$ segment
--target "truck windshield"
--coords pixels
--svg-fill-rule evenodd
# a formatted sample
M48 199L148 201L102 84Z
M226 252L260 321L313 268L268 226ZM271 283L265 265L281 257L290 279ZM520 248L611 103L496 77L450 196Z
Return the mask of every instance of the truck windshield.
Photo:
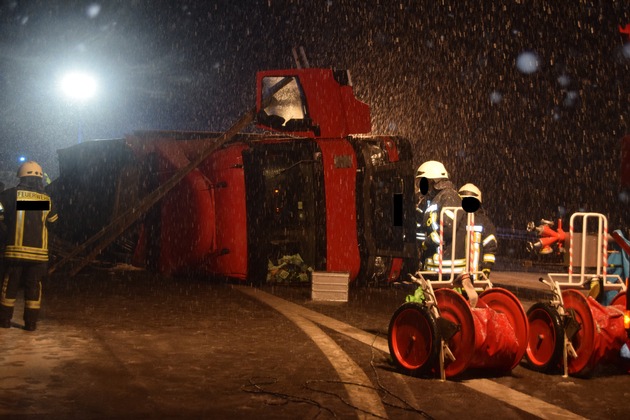
M293 130L297 127L304 125L306 120L306 107L303 93L297 78L292 76L289 82L274 94L268 106L263 110L266 115L262 122L274 128L281 129ZM274 90L274 86L284 80L284 77L266 77L262 79L263 97L267 96Z

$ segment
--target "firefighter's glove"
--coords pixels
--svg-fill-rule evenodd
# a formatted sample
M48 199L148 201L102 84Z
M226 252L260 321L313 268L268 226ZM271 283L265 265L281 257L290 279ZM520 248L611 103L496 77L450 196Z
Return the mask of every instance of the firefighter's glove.
M482 269L482 271L483 275L484 273L485 279L489 279L490 277L491 269L489 268L486 268Z
M462 273L458 275L457 276L453 281L453 287L456 288L462 288L462 284L464 279L470 279L470 275L467 273Z
M453 282L453 286L456 288L463 288L467 295L469 303L472 308L475 308L478 301L478 295L473 285L471 277L468 273L463 273L458 275Z

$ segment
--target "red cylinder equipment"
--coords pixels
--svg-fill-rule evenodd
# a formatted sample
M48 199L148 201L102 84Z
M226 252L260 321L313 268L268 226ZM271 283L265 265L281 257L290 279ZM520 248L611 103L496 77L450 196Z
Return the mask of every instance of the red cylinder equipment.
M454 377L469 368L481 368L504 372L509 371L518 365L524 354L527 346L528 326L526 314L521 304L515 296L507 290L499 288L490 288L481 294L476 308L471 308L468 301L459 293L450 289L440 289L434 292L441 318L457 326L457 331L451 336L440 331L441 324L430 311L420 304L408 303L401 306L395 313L391 320L388 334L390 353L398 367L410 374L419 374L438 371L437 358L442 336L450 336L447 340L448 347L456 360L446 360L445 369L445 377Z
M623 320L623 313L626 303L626 292L620 292L609 306L603 306L591 297L586 298L580 290L569 289L562 292L564 308L577 323L577 332L568 335L577 357L568 356L568 374L579 376L587 376L601 363L620 363L620 349L628 339ZM564 326L570 324L563 320L555 307L539 303L531 307L528 313L530 328L526 358L533 369L539 371L547 371L560 368L562 361L565 332Z
M563 292L563 299L566 307L574 310L576 319L581 326L581 328L572 339L578 358L569 359L569 374L584 375L591 373L599 363L618 363L620 358L620 350L628 338L623 323L623 312L625 308L625 293L618 294L610 306L603 306L591 297L586 298L580 291L570 289Z

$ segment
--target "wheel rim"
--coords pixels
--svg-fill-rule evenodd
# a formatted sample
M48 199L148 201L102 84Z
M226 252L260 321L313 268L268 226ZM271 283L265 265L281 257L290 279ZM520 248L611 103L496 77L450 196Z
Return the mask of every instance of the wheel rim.
M514 357L511 369L515 368L519 364L527 349L529 333L529 326L526 314L519 300L510 292L501 288L492 288L486 290L480 295L479 300L484 302L492 309L500 313L505 314L514 330L518 344L518 351Z
M565 308L572 311L576 321L580 324L581 328L573 337L571 341L577 354L576 358L569 357L568 362L568 369L570 374L580 374L588 365L595 348L595 322L587 300L580 291L572 290L567 290L562 293Z
M460 325L460 329L448 342L449 347L456 360L451 362L447 362L445 369L445 375L448 377L454 376L464 371L469 365L473 357L475 349L475 327L472 313L469 305L465 298L460 294L450 289L438 289L435 293L437 303L442 317L456 324Z
M530 363L539 366L545 366L556 356L555 352L558 344L558 340L563 340L563 337L559 337L556 333L556 320L554 317L560 316L556 313L549 313L552 309L544 307L536 307L531 310L528 315L529 325L529 333L527 347L527 357Z
M392 355L402 367L411 370L421 369L430 358L435 341L430 324L422 310L418 307L414 306L409 306L398 313L392 324L390 337L391 343Z

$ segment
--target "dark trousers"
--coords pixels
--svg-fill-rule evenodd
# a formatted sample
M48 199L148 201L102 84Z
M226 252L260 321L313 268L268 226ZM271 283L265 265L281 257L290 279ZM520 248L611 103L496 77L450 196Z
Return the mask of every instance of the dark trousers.
M3 264L2 276L0 280L0 319L10 320L13 315L13 311L19 287L23 284L24 290L24 298L25 302L24 317L25 323L36 323L38 319L39 313L41 307L42 289L41 280L46 275L47 269L47 263L4 259Z

